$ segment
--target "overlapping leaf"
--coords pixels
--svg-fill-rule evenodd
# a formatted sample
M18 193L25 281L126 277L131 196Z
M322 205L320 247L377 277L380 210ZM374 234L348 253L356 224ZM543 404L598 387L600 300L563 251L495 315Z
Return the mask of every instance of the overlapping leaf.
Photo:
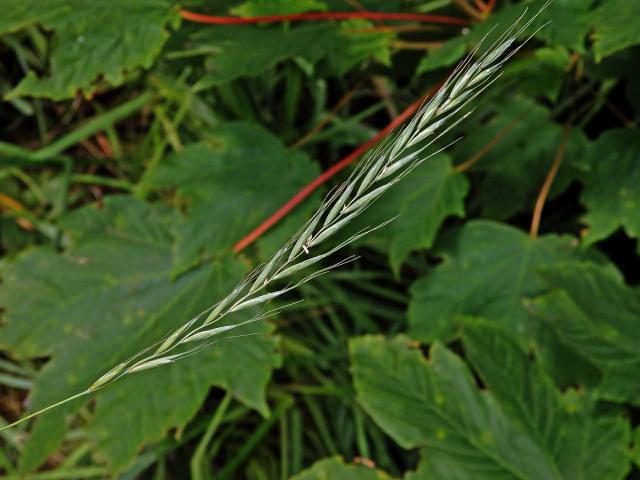
M327 53L325 63L325 68L320 71L323 75L340 77L346 74L349 70L370 59L374 60L386 66L391 66L392 47L390 42L396 37L393 33L386 31L374 31L375 24L365 20L359 20L342 21L339 28L334 31L334 39Z
M640 34L633 21L628 21L637 14L637 4L624 0L604 0L600 2L584 0L563 0L551 2L539 15L532 28L545 27L536 32L536 38L543 40L550 46L563 47L583 54L587 53L587 45L593 41L593 51L598 62L604 58L629 47L640 43ZM477 44L495 25L510 25L522 12L521 5L508 5L504 8L493 14L485 21L472 27L468 33L456 36L437 49L430 50L419 65L417 73L426 72L450 65L462 58L465 53Z
M624 419L611 416L599 416L592 413L595 408L592 399L583 392L570 391L560 396L550 377L542 369L539 363L532 360L506 335L485 322L473 322L464 326L463 342L467 359L486 383L487 388L514 422L518 422L525 431L550 453L562 478L608 479L623 478L628 470L627 451L629 432Z
M615 401L640 404L640 379L631 373L640 369L640 297L637 290L625 285L619 274L610 268L601 267L588 263L581 264L549 266L540 272L543 279L554 291L536 300L531 307L536 314L547 320L549 326L557 331L561 339L600 368L603 373L600 389L603 397Z
M594 50L597 61L612 54L630 46L640 44L640 32L632 19L636 18L638 13L637 4L624 0L607 0L601 4L595 13L596 19L596 24L593 36L594 40Z
M585 216L585 220L589 226L585 236L585 242L590 243L606 238L621 226L630 237L640 237L640 137L635 129L612 129L601 135L589 151L590 163L594 166L591 174L587 177L582 199L588 210Z
M416 74L420 74L451 65L462 58L468 50L472 48L490 32L495 28L496 24L508 25L512 25L516 19L522 15L522 8L517 6L508 6L499 12L491 16L489 20L481 23L476 24L462 35L457 35L440 46L429 50L417 67ZM495 35L491 38L495 41Z
M0 33L14 31L32 24L41 24L45 29L54 31L49 73L39 78L33 73L29 73L9 95L16 96L25 95L50 98L58 100L74 96L78 90L89 96L95 89L97 80L102 77L109 85L120 85L125 79L125 73L141 67L149 69L168 37L167 24L174 16L171 3L166 0L139 0L134 2L123 0L51 0L46 2L46 9L38 0L9 0L3 4L3 14L0 20Z
M425 276L414 283L411 288L412 298L409 309L410 334L414 337L426 341L446 337L454 331L454 320L456 316L484 316L500 324L523 340L528 340L531 330L523 304L524 299L540 293L545 287L535 273L538 267L574 257L578 254L570 239L557 236L547 236L536 239L513 227L488 221L473 221L467 223L450 243L444 254L444 261Z
M537 38L545 40L549 45L559 45L580 53L585 53L588 35L597 18L594 11L597 2L578 0L563 0L556 2L551 2L541 13L535 27L543 27L536 34Z
M244 270L238 262L227 257L193 270L174 281L169 280L172 267L170 224L176 215L161 212L131 197L109 197L101 211L90 205L70 215L62 225L71 237L72 244L62 255L43 247L27 252L4 269L0 303L6 310L4 317L7 324L1 332L1 340L18 357L53 356L38 377L30 405L35 410L83 390L113 365L144 348L215 301L232 287ZM212 385L228 388L244 403L265 413L264 388L278 359L273 338L263 334L243 338L242 343L229 340L200 354L159 370L136 374L98 393L96 415L88 430L99 451L115 469L125 466L142 444L160 438L168 428L185 424L195 413ZM65 410L38 419L22 462L25 469L36 467L65 433ZM253 324L252 331L268 333L266 323ZM77 403L66 409L70 414L81 405Z
M422 453L423 461L418 470L410 476L413 480L465 478L484 479L572 479L577 477L596 480L623 478L629 467L627 453L629 430L625 421L616 418L595 416L585 402L572 403L570 409L543 371L500 331L485 326L468 326L464 344L471 352L472 361L489 387L489 391L479 390L468 368L459 357L438 343L431 346L429 362L425 360L419 351L409 348L407 340L402 338L388 341L380 337L361 337L350 341L352 369L359 401L380 427L405 448L423 447Z

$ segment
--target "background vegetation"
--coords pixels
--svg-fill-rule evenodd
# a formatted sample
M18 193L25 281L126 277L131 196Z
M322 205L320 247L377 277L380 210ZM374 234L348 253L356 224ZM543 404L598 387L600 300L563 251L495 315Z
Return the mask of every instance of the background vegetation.
M370 479L638 479L640 380L640 208L640 6L632 0L555 0L536 23L552 20L519 52L456 134L465 138L429 161L389 192L364 221L370 223L402 213L399 219L358 246L359 260L307 285L289 300L305 299L273 320L256 325L252 336L228 340L174 365L130 376L93 396L40 417L33 424L1 432L0 468L8 478L127 478ZM1 0L0 124L0 309L0 411L6 422L82 390L118 361L148 345L226 293L248 270L267 258L317 207L328 185L322 186L247 248L237 243L306 185L386 127L400 122L420 98L432 91L487 31L508 28L530 2L458 0L187 0L179 5L169 0ZM312 12L409 12L445 16L428 22L357 19L207 26L181 17L180 8L206 14L246 16ZM330 177L328 186L340 182L349 168Z

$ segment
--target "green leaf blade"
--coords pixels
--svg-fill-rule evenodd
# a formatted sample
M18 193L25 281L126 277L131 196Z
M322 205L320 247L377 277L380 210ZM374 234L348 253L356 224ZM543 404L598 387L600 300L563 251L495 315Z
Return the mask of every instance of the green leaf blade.
M416 282L411 286L412 299L409 308L410 335L424 341L448 337L453 333L455 325L451 322L457 316L483 316L502 325L517 337L526 340L530 334L526 311L522 304L524 299L540 293L544 286L535 273L537 267L579 255L570 239L554 236L533 239L523 232L510 226L488 221L471 221L462 228L445 253L445 260L429 274Z
M45 10L38 1L30 2L10 0L9 5L5 5L5 10L11 12L9 18L0 23L0 31L11 31L35 23L41 23L44 28L54 31L50 74L39 78L31 72L10 92L9 97L24 96L46 97L57 101L72 97L80 90L87 97L95 91L97 78L102 77L110 86L117 86L125 82L125 74L139 68L149 69L169 36L166 26L176 15L170 2L163 0L144 0L133 2L122 0L109 1L99 0L88 2L81 0L51 0Z
M585 219L589 226L585 236L585 243L590 244L603 239L610 235L621 226L629 236L635 238L640 237L640 137L635 129L613 129L605 132L596 141L589 153L593 167L592 173L587 177L585 189L581 199L588 209Z
M44 248L35 249L8 266L0 302L6 309L7 324L0 333L3 343L8 344L15 355L23 357L50 355L51 359L36 380L31 407L38 409L84 390L112 366L153 343L227 293L246 270L238 261L227 256L201 266L172 281L172 239L169 228L174 215L155 209L131 197L108 197L101 211L90 205L75 212L64 222L72 238L70 247L61 255ZM228 389L242 402L266 415L265 388L273 369L280 364L277 340L266 323L258 322L238 330L238 334L251 334L238 342L232 339L222 341L200 353L161 370L138 373L97 392L97 411L87 428L98 449L115 471L125 467L143 444L159 439L169 428L187 424L213 385ZM38 419L22 465L27 470L36 467L57 444L65 433L65 416L74 413L83 403L77 402L68 408L47 414ZM17 295L28 290L38 293L31 302L20 302ZM122 431L128 431L126 438L121 438Z
M410 348L404 338L385 340L381 337L359 337L350 342L351 365L359 401L380 427L405 448L422 447L422 460L417 471L409 475L410 479L509 479L536 480L542 478L558 479L621 480L629 470L628 446L630 438L629 424L624 419L596 414L587 399L564 400L540 365L526 354L507 334L486 322L475 321L467 324L463 341L472 362L487 383L486 391L479 388L466 365L458 356L437 343L431 347L428 361L417 349Z
M614 401L638 404L640 400L640 382L628 373L640 368L640 301L636 291L624 284L618 273L608 268L586 263L575 265L564 265L545 268L540 273L543 279L553 290L533 301L531 307L534 314L542 318L555 330L563 341L594 363L604 373L599 389L604 398Z
M369 242L375 245L381 244L389 249L390 261L393 270L397 272L409 253L415 250L431 248L441 226L445 220L451 216L463 217L465 213L464 202L470 184L462 174L455 172L447 155L441 154L427 160L384 194L384 198L377 202L356 222L358 226L376 225L398 216L388 227L372 235Z
M477 390L466 366L458 357L439 344L435 344L431 349L429 362L425 361L419 351L407 348L406 341L400 338L386 343L381 337L362 337L351 341L350 348L355 384L359 400L365 409L383 429L405 448L424 446L428 472L436 479L445 478L461 478L465 475L481 479L496 479L560 478L555 466L531 438L512 424L492 397Z

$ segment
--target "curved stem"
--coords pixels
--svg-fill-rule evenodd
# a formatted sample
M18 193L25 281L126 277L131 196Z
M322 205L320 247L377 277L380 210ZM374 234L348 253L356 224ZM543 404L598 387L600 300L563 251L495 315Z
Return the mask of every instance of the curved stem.
M565 125L560 145L553 160L552 165L545 179L535 203L530 230L530 237L537 239L543 208L554 180L564 157L571 127L573 119L570 119Z
M184 10L180 10L181 17L186 20L199 23L219 25L228 25L251 24L279 22L339 20L353 19L411 21L441 24L465 26L470 25L467 19L455 17L414 13L395 13L362 11L356 12L319 12L279 15L244 17L222 16L212 16Z

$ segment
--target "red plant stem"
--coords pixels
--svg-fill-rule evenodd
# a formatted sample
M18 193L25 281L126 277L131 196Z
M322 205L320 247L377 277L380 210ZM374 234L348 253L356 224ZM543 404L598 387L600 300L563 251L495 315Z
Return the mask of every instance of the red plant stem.
M488 7L482 0L474 0L474 2L476 6L479 10L483 12L487 11Z
M384 20L413 21L421 22L464 26L469 25L468 19L448 16L413 13L395 13L360 11L356 12L320 12L293 14L264 16L244 17L222 16L213 16L201 14L185 10L180 10L180 14L183 19L199 23L223 25L253 24L275 22L306 21L338 20L353 19L364 19L377 21Z
M319 187L339 172L355 161L359 157L379 141L414 114L426 98L430 96L439 88L441 84L437 84L428 91L424 96L413 103L394 119L382 130L371 139L360 146L350 154L328 169L310 183L303 188L288 201L277 211L251 232L233 246L233 251L237 253L245 249L285 216Z

